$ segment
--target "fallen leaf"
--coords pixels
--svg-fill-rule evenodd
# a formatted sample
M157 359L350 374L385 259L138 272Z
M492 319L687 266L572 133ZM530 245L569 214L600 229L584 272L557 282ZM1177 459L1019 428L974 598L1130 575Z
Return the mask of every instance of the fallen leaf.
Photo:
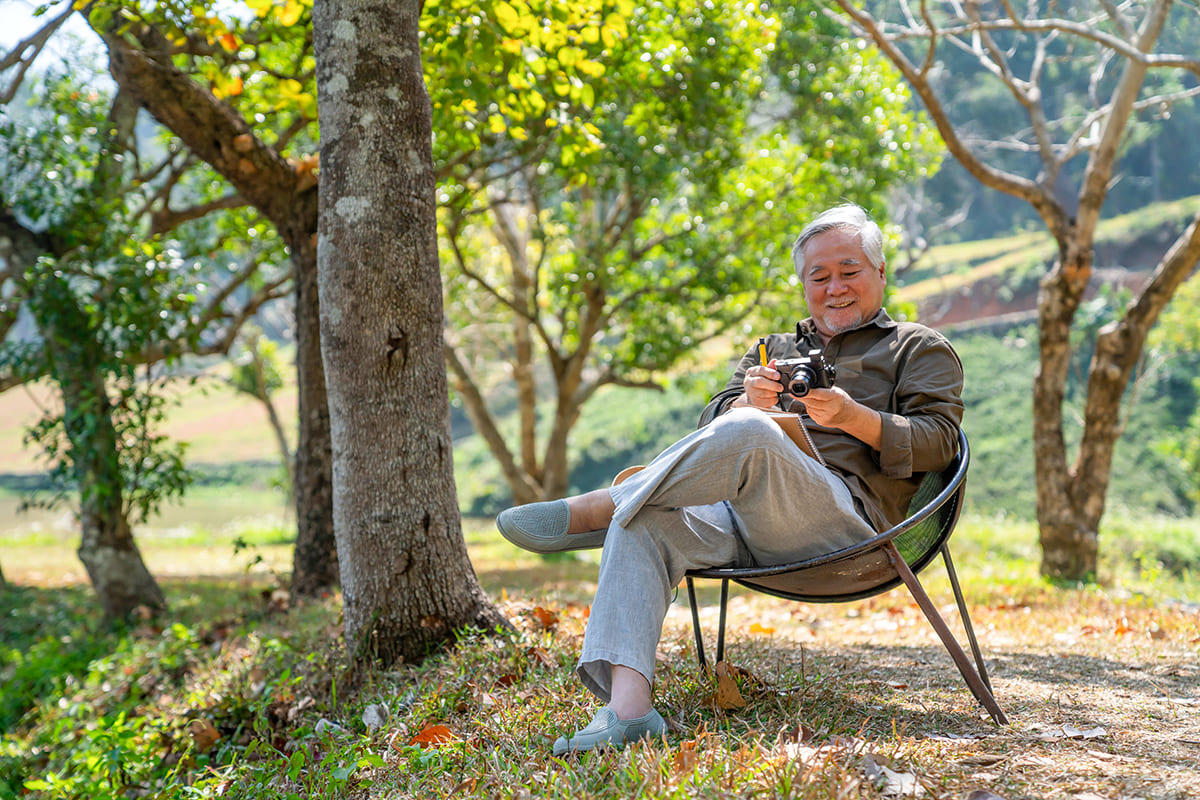
M868 779L875 783L882 795L891 797L902 796L920 797L925 794L925 790L915 774L906 772L902 773L893 770L884 765L877 762L873 756L868 755L863 758L863 770Z
M673 761L673 774L677 778L693 771L698 762L699 755L695 748L696 744L696 740L688 740L683 743L680 749L676 754Z
M386 706L379 704L370 704L364 710L361 719L368 731L372 733L382 727L387 721L389 717L389 712Z
M1077 739L1092 739L1107 737L1107 730L1099 726L1087 729L1080 729L1073 726L1064 724L1062 727L1063 734L1068 738Z
M971 756L961 759L959 763L963 765L972 766L989 766L998 763L1007 759L1007 756L1002 755L984 754Z
M544 667L548 669L555 669L557 664L547 651L539 647L532 647L528 652L530 656L534 659L535 663L539 663Z
M422 747L437 746L455 742L459 740L448 727L438 724L427 725L410 740L410 744L416 744Z
M718 687L716 697L716 704L719 709L726 710L741 708L747 704L742 696L733 675L734 671L726 662L722 661L717 664L716 671L718 682Z
M1120 636L1132 632L1133 630L1129 625L1127 617L1121 617L1114 631L1115 635Z
M748 631L752 634L761 634L759 635L772 634L775 632L775 628L762 625L758 623L752 623Z
M540 606L538 606L533 609L532 613L534 617L543 628L549 630L555 628L558 624L558 615Z
M328 733L333 734L345 733L346 729L340 725L322 717L314 726L314 731L319 735Z
M812 740L814 736L813 730L803 723L799 723L798 725L781 729L777 737L777 743L806 743Z
M206 752L212 748L220 738L220 734L211 721L205 718L193 719L189 724L188 729L197 750L202 753Z

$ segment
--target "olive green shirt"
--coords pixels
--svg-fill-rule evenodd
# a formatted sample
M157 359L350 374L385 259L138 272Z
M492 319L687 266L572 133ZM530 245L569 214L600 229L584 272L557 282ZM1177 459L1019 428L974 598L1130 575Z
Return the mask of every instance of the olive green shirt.
M882 442L879 451L838 429L820 426L805 417L812 439L830 469L845 482L856 502L859 513L880 532L906 518L909 503L926 472L946 468L957 452L959 426L964 408L962 399L963 373L961 362L945 336L918 323L896 322L882 309L872 320L855 329L836 335L824 346L811 318L798 323L796 334L772 334L766 337L767 359L795 358L815 348L824 350L824 358L836 368L834 384L858 402L882 414ZM745 371L759 363L757 344L740 361L725 390L715 395L701 415L701 427L729 409L734 399L742 394ZM783 395L786 410L803 412L802 402Z

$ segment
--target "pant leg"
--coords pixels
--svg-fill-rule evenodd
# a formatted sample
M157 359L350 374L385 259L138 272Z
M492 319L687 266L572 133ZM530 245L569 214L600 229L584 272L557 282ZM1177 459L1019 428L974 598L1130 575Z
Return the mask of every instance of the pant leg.
M688 569L729 564L747 551L756 564L782 563L832 551L870 537L875 531L856 513L853 498L841 480L799 450L773 420L755 409L736 409L669 447L643 470L609 491L617 507L605 541L597 592L588 623L578 671L586 687L607 702L609 697L611 663L632 667L652 682L654 657L672 591Z
M598 585L587 624L577 672L586 688L607 703L611 698L611 665L619 664L636 670L652 683L657 646L673 592L688 569L731 563L738 555L738 544L729 507L723 504L684 508L646 508L624 528L614 522L607 531L599 571Z
M769 416L755 408L736 408L667 448L644 469L610 490L615 504L614 521L624 526L646 507L680 507L726 502L732 506L738 526L757 564L783 563L836 550L873 536L874 530L858 513L848 488L836 475L802 452Z

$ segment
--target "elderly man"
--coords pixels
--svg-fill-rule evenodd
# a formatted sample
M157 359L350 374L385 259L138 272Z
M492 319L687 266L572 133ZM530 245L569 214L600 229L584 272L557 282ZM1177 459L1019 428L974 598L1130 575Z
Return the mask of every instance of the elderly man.
M586 727L554 743L556 756L664 733L667 726L651 702L656 648L673 590L689 568L784 563L850 546L902 520L924 472L943 469L954 456L962 410L962 365L945 337L919 324L893 321L882 308L886 276L880 227L858 206L844 204L821 214L803 229L791 251L810 314L792 333L768 335L765 356L756 348L744 356L724 390L715 395L702 414L701 427L663 451L646 468L618 485L561 500L508 508L496 518L505 538L535 553L603 546L598 582L577 671L585 687L606 703ZM810 389L801 402L784 393L775 361L799 357L819 348L835 370L834 386ZM765 411L779 406L802 413L824 465L801 450Z

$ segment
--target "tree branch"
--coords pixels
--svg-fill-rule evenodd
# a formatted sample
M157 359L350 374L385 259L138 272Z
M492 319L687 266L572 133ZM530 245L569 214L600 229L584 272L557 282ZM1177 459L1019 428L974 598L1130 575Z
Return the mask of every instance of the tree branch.
M65 12L50 20L33 34L17 43L10 52L0 59L0 74L17 65L17 71L8 86L0 94L0 105L5 105L14 98L28 69L44 48L48 41L65 23L75 9L69 3Z

